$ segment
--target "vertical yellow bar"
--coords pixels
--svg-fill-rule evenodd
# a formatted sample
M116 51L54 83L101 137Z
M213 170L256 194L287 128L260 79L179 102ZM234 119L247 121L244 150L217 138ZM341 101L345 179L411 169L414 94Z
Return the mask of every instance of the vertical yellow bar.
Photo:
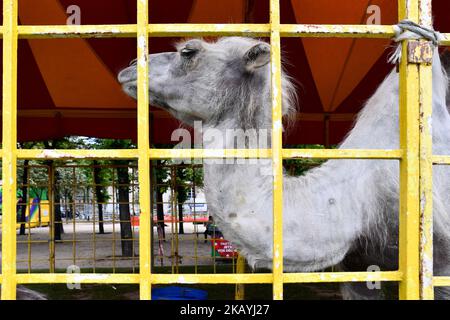
M149 133L149 105L148 80L148 0L138 0L137 11L138 16L137 49L137 53L138 59L137 63L138 81L138 143L139 161L138 159L139 185L140 221L139 238L140 280L140 298L144 300L151 299L151 235L151 223L150 219L151 215L150 194L150 165L149 150L150 146Z
M402 56L400 67L399 111L400 115L400 148L404 150L404 155L400 162L400 176L399 253L399 268L403 273L404 277L399 286L399 299L419 299L419 228L420 212L419 189L419 140L420 136L419 123L419 66L408 62L407 41L402 42ZM399 7L400 19L409 19L418 23L418 0L399 0Z
M272 146L273 176L273 300L283 300L283 234L282 210L283 204L283 182L282 159L282 97L281 74L280 24L280 11L279 0L270 0L270 14L271 34L270 38L271 46L271 84L272 106Z
M241 283L237 283L239 284L236 284L235 293L235 300L244 300L245 298L245 285ZM246 273L245 272L245 258L241 255L239 255L237 259L236 272L238 274Z
M50 210L49 215L50 213L49 219L50 217L49 236L50 239L49 244L49 269L50 273L55 273L55 251L56 253L55 246L55 193L54 195L55 187L55 172L54 161L51 161L51 165L48 165L49 180L48 191L49 192L48 197L50 201Z
M3 193L2 242L2 281L1 300L14 300L16 297L16 187L17 146L16 142L17 136L17 65L17 25L18 21L17 14L17 0L3 0L3 101L2 118L3 124L2 136L3 150L2 168L3 174Z
M419 66L420 96L420 192L420 208L421 212L420 229L420 298L428 300L434 299L433 275L433 201L432 192L433 186L432 177L433 173L432 154L432 98L432 65L422 64ZM420 24L432 28L432 8L431 0L420 0Z

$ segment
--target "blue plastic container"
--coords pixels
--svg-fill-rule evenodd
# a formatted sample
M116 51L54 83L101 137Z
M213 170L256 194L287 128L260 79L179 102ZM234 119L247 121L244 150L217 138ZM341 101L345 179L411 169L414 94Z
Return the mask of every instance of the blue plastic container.
M171 287L156 288L152 289L152 299L155 300L207 300L208 295L206 291L198 289L188 288L184 287L170 286Z

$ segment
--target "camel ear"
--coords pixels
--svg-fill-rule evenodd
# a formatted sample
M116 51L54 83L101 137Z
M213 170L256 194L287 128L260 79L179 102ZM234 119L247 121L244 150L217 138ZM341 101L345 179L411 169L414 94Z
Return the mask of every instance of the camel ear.
M259 43L248 50L244 55L244 61L247 71L252 72L261 67L267 65L270 61L270 46L266 43Z

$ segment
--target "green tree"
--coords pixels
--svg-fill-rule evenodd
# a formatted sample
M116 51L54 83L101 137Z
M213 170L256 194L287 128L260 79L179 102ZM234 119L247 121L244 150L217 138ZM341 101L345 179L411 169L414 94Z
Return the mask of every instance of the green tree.
M164 215L163 194L167 191L168 187L167 184L169 180L169 172L166 166L167 160L156 160L152 162L152 171L154 178L155 185L153 188L155 196L156 207L157 223L161 229L164 241L165 241Z
M117 165L116 171L117 175L119 211L120 228L121 238L122 256L128 257L133 256L133 235L131 223L130 198L129 194L130 192L130 177L129 168L131 164L129 160L120 160L115 162ZM94 139L93 147L97 149L127 149L135 147L131 140Z
M99 234L104 234L104 220L103 203L107 201L109 198L105 185L107 184L107 171L101 165L100 161L94 160L92 164L93 166L93 176L95 188L95 194L98 211L98 216Z
M186 166L182 162L180 166L176 166L175 175L175 181L176 197L178 209L178 213L179 227L178 229L180 234L184 234L183 215L183 204L188 200L189 194L192 189L194 184L197 187L203 187L203 173L202 169L197 167Z
M327 160L321 159L287 159L283 161L284 167L288 174L294 176L300 176L304 174L309 170L320 165ZM325 146L315 144L317 145L297 145L287 146L287 148L298 149L325 149Z

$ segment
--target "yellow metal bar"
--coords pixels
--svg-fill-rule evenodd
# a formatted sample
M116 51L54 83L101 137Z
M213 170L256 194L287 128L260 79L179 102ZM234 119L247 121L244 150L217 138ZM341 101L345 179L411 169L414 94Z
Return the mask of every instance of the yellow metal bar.
M17 283L22 284L51 283L95 283L140 284L140 276L137 274L127 274L123 273L109 274L96 273L76 274L56 273L58 274L38 273L16 274ZM288 273L283 275L284 283L314 283L327 282L331 283L348 282L379 281L400 281L402 278L402 273L398 271L384 271L382 272L331 272L309 273ZM237 283L244 284L271 283L273 278L272 274L255 274L152 274L152 284L172 284L176 283L181 284L203 283L212 284L233 284ZM434 282L436 286L450 286L450 277L435 277Z
M392 25L327 25L305 24L282 24L280 27L280 32L282 37L312 37L317 38L321 37L356 38L382 38L389 39L393 37L395 33Z
M119 273L113 274L90 273L84 274L75 274L63 273L59 274L37 273L29 273L25 274L17 274L17 283L22 284L51 283L94 283L98 284L105 283L128 284L140 284L140 276L137 274L123 274Z
M445 33L443 34L442 34L444 38L440 43L441 46L450 46L450 33Z
M282 218L283 200L283 185L282 140L282 107L281 64L280 19L280 7L279 0L270 0L270 16L271 32L270 36L271 50L271 87L272 109L272 145L273 179L273 280L273 296L274 300L283 300L283 222Z
M61 149L56 150L44 149L21 149L17 150L18 159L134 159L139 157L138 149L113 149L95 150Z
M150 159L166 159L173 158L171 159L182 158L271 158L271 149L204 149L151 149Z
M404 155L400 163L400 188L399 263L400 270L404 275L404 279L400 282L399 291L400 299L419 299L419 225L420 215L419 192L419 139L420 135L419 128L419 68L417 64L408 63L407 52L408 41L402 41L402 56L400 68L400 146L404 151ZM400 19L407 18L418 23L418 0L399 0Z
M344 149L283 149L282 151L284 159L293 158L313 158L336 159L397 159L397 160L401 159L403 154L402 150L382 150Z
M75 38L103 38L136 37L137 33L137 25L123 24L121 25L54 25L18 26L19 39ZM268 37L270 34L270 24L188 24L154 24L148 25L149 36L154 37L178 37L231 36ZM389 25L331 25L309 24L280 24L280 36L285 37L329 37L352 38L384 38L388 39L394 36L393 26Z
M432 160L433 164L438 165L450 165L450 156L448 156L434 155L436 156L432 156Z
M12 300L16 298L16 202L17 146L16 144L17 138L17 49L18 43L17 34L18 12L17 1L13 0L3 0L3 96L2 119L3 126L2 133L3 152L2 165L3 194L2 215L2 280L1 300Z
M55 255L56 255L55 240L55 198L55 170L54 161L48 167L48 199L50 200L49 213L50 218L49 233L49 269L50 273L54 273L56 268Z
M149 27L149 35L153 37L193 37L216 36L233 36L256 37L264 37L270 34L270 24L151 24Z
M138 86L138 151L139 157L138 161L139 181L140 228L139 231L139 248L140 298L146 300L151 299L151 216L150 191L150 162L149 153L150 143L149 134L150 130L149 123L149 81L148 50L148 22L149 18L148 9L148 0L138 0L137 13L138 17L137 44L137 58Z
M0 28L4 43L3 104L3 181L10 181L9 185L4 186L4 203L2 256L2 299L15 298L16 279L19 283L64 282L99 283L139 283L141 299L151 299L151 283L273 283L274 299L283 299L283 282L400 281L400 298L414 299L419 297L419 194L422 200L422 236L422 251L426 258L421 261L430 261L430 233L432 236L431 203L431 136L429 130L419 133L419 119L424 126L431 111L431 67L407 64L406 41L403 45L403 60L401 66L400 112L401 150L328 150L282 149L281 134L281 68L280 37L318 37L389 38L394 35L392 26L316 25L280 25L279 0L271 0L270 24L148 24L148 0L138 0L138 25L58 26L17 26L17 1L4 0L4 26ZM151 275L150 224L150 159L175 158L192 158L242 157L273 158L274 188L273 195L274 225L273 274ZM16 157L23 159L98 159L139 159L140 209L140 275L114 274L91 274L81 275L59 274L36 274L16 275L15 264L15 202ZM272 45L271 54L272 94L273 115L272 150L178 150L150 149L149 138L148 97L148 36L225 36L236 35L257 37L270 36ZM16 150L16 117L17 45L18 32L20 38L138 37L138 150ZM400 271L371 273L307 273L283 274L282 233L282 158L384 159L401 159L400 230ZM400 0L399 17L419 21L419 0ZM430 275L422 272L422 297L430 297ZM435 285L450 285L450 278L436 276L433 281ZM450 157L434 156L433 163L450 164ZM450 45L450 37L447 33L444 44ZM419 102L424 114L419 118ZM422 262L422 270L430 267Z
M297 283L342 282L382 281L400 281L402 278L402 273L399 271L384 271L382 272L330 272L308 273L286 273L282 274L284 283ZM204 283L219 284L238 283L242 284L259 283L272 283L273 278L272 274L255 273L251 274L152 274L152 283L157 284L170 284L177 283L181 284Z
M402 278L402 273L398 271L385 271L381 272L332 272L310 273L284 273L284 283L310 283L333 282L353 282L376 281L400 281Z
M244 300L245 298L245 285L242 283L238 283L237 285L236 283L235 294L235 300ZM245 272L245 264L246 266L245 258L241 255L239 255L237 259L236 272L238 274L244 274Z
M17 152L18 159L135 159L139 157L139 153L138 149L109 149L99 150L65 149L52 150L32 149L18 149ZM401 159L402 155L402 150L385 150L355 149L282 149L282 154L283 158L309 158L344 159ZM271 149L151 149L150 159L189 158L271 158L272 154ZM447 161L450 165L450 157L442 156L438 157L434 157L435 161Z
M26 25L18 26L19 38L22 39L38 39L61 38L105 38L136 37L137 31L137 25L47 25L49 26L42 25L36 26Z
M432 177L433 177L432 148L432 65L424 64L419 65L420 97L420 170L420 213L421 217L420 224L420 298L426 300L430 300L434 299L433 275L433 188ZM427 27L432 28L432 21L431 0L420 0L420 24Z
M438 276L437 277L433 277L433 285L436 286L450 286L450 277Z
M245 284L254 283L272 283L273 278L273 274L222 274L217 273L213 274L152 274L152 284L172 284L176 283L181 284L191 284L195 283L214 284L224 284L247 283Z

